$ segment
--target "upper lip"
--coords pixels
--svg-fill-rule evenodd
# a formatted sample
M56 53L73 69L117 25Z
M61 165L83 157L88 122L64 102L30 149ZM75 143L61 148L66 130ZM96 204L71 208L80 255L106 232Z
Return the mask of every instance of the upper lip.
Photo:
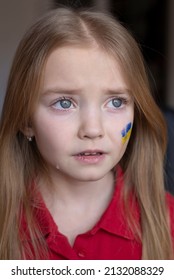
M89 150L85 150L77 153L76 155L85 154L93 154L98 153L105 154L107 153L102 150L98 149L92 150L94 149L91 150L90 148Z

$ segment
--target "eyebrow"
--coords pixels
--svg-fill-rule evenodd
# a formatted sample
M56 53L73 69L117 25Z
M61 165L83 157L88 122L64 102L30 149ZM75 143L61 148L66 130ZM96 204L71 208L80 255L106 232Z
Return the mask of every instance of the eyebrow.
M127 88L117 88L115 89L107 89L106 92L107 95L114 95L127 94L131 95L131 90Z
M43 92L44 97L45 95L54 94L66 94L75 95L80 94L80 93L82 90L78 88L74 89L68 89L64 87L65 88L59 88L55 87L57 88L50 88L44 91ZM121 87L119 88L111 89L107 88L102 91L106 94L104 95L114 95L127 94L131 95L131 90L125 87Z
M72 94L72 95L76 94L81 90L77 89L73 89L61 88L52 88L48 89L44 91L43 90L43 95L56 94L62 94L60 93L68 94Z

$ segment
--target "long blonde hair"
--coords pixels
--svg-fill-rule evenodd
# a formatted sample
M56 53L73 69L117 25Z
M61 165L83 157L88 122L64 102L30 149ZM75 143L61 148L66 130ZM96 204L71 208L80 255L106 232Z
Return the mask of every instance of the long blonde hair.
M101 48L119 62L135 101L135 121L130 141L125 154L120 162L125 174L125 181L124 196L126 201L130 192L134 191L137 200L139 204L141 215L141 233L137 232L142 240L142 259L172 259L172 245L168 213L165 196L163 174L163 159L166 147L166 127L161 113L154 101L150 92L142 55L136 42L125 28L117 21L110 16L99 12L82 10L76 11L64 8L51 11L35 23L28 31L20 43L14 59L9 78L2 114L0 126L0 253L0 259L16 259L27 258L26 253L27 242L21 242L21 235L25 241L25 233L20 227L23 211L25 211L26 222L28 226L33 245L33 249L28 253L32 259L46 258L46 254L41 256L39 248L44 242L37 224L33 226L35 222L32 212L33 202L31 194L34 190L32 186L32 179L40 172L46 174L47 170L44 162L38 151L35 142L29 143L21 131L29 123L38 101L42 79L42 75L46 61L49 55L55 48L65 46L90 46L95 42ZM133 222L129 216L129 225Z

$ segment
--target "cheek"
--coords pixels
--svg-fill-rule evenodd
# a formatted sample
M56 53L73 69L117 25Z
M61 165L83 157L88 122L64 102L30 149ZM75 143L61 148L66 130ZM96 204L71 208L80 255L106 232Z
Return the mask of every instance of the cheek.
M68 133L66 133L66 129L63 129L63 127L53 127L55 126L48 127L46 126L41 129L40 127L35 133L35 138L38 145L38 146L42 146L46 149L50 149L55 147L64 146L67 141L67 140L70 137Z
M66 125L66 123L62 124L62 122L58 122L57 119L55 122L45 123L42 122L42 125L35 127L35 137L37 146L40 152L45 159L49 159L47 158L51 156L56 159L58 155L60 156L64 153L69 151L69 147L71 147L71 143L73 143L73 139L72 139L74 135L73 125L71 126Z

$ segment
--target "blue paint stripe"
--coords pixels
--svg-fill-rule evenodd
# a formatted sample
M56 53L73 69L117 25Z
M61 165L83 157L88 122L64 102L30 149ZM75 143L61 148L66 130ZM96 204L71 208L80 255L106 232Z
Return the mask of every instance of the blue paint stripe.
M131 130L132 126L132 123L131 122L126 125L126 126L121 132L123 138L126 137L127 133Z
M125 137L126 133L125 129L121 131L122 137Z
M128 133L132 126L131 122L127 124L126 129L126 133Z

